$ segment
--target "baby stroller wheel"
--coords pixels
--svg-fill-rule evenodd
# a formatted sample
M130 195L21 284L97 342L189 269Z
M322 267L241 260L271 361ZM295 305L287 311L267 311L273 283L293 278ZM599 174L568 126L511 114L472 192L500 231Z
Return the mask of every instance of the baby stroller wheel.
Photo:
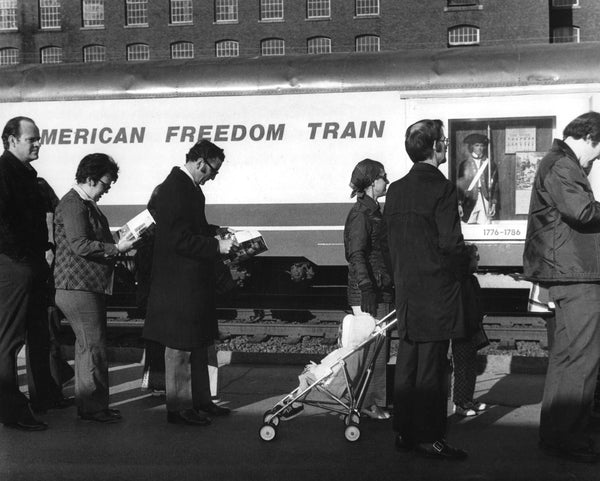
M266 424L270 424L274 426L278 426L280 421L279 417L273 415L271 410L265 412L263 418L263 422Z
M270 424L266 424L261 427L259 432L260 438L264 441L268 442L273 440L276 436L276 431L275 426L274 426Z
M358 426L354 424L350 424L345 428L345 432L344 433L345 437L349 442L353 442L357 441L360 437L360 430Z
M360 422L360 417L357 413L353 412L344 416L344 422L346 426L353 424L358 425Z

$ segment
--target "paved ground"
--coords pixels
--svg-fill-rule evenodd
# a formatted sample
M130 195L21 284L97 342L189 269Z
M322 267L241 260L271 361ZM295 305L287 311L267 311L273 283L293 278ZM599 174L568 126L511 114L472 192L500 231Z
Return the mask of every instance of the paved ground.
M469 451L470 458L465 462L430 461L395 452L390 421L361 421L361 438L355 443L347 442L343 434L344 424L338 416L308 407L303 415L279 426L276 439L267 444L258 437L263 412L296 386L301 366L230 364L220 368L220 398L235 412L228 418L216 419L211 426L199 428L166 424L164 398L153 397L139 391L141 364L133 363L111 365L111 403L122 410L125 422L108 426L85 423L75 419L75 408L51 412L43 418L51 425L48 431L36 433L25 433L0 427L0 481L85 480L178 480L261 480L296 481L338 479L361 480L600 480L600 466L581 465L547 457L537 449L537 424L544 376L537 374L508 374L502 365L490 365L478 379L477 396L495 405L484 414L467 420L450 418L449 442ZM24 368L20 367L20 375L24 383Z

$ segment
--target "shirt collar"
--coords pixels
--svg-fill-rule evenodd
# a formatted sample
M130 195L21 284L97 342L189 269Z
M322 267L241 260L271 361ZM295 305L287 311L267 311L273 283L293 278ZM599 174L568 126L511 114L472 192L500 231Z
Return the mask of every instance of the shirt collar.
M190 178L196 188L198 185L195 181L192 175L189 171L185 166L181 166L179 167L182 172Z
M79 187L80 186L76 184L73 186L73 190L78 193L78 194L84 201L88 201L92 203L96 208L97 206L96 202L84 191L84 190Z

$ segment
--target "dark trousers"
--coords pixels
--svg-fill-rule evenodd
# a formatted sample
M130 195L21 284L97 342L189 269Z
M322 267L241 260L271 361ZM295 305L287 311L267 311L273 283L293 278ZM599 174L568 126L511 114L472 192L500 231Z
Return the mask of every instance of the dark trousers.
M590 440L587 431L592 407L594 392L600 361L600 284L571 284L551 286L549 292L550 298L556 305L554 326L549 325L550 334L553 339L550 353L542 404L539 433L541 440L550 445L565 449L588 448Z
M400 339L399 343L395 373L394 386L394 428L407 442L416 443L430 443L444 438L446 433L448 385L447 375L448 361L447 357L449 341L422 342L413 342L406 339Z
M198 409L212 403L208 370L208 347L197 348L190 351L186 351L165 347L165 362L166 400L167 410L176 412L194 408Z
M477 374L477 350L470 338L464 338L452 340L453 386L453 402L457 405L464 405L473 401Z

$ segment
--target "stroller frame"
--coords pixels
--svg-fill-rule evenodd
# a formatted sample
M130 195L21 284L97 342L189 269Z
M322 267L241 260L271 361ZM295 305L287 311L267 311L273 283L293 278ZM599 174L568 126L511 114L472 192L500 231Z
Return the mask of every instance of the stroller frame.
M360 437L360 412L373 372L373 367L376 359L387 339L386 334L397 322L397 318L391 319L397 311L393 310L376 323L376 329L358 345L331 365L329 371L316 379L303 389L299 386L280 400L270 409L263 414L263 424L259 431L260 438L264 441L272 441L276 436L281 414L295 402L310 406L314 406L343 416L345 427L344 434L346 439L351 442L357 441ZM363 364L363 370L358 377L352 380L347 368L346 359L362 350L375 341L375 347L370 352ZM345 389L344 394L337 396L328 390L324 383L333 376L337 375L340 370L343 374ZM316 391L325 397L325 400L313 400L307 397L312 391Z

